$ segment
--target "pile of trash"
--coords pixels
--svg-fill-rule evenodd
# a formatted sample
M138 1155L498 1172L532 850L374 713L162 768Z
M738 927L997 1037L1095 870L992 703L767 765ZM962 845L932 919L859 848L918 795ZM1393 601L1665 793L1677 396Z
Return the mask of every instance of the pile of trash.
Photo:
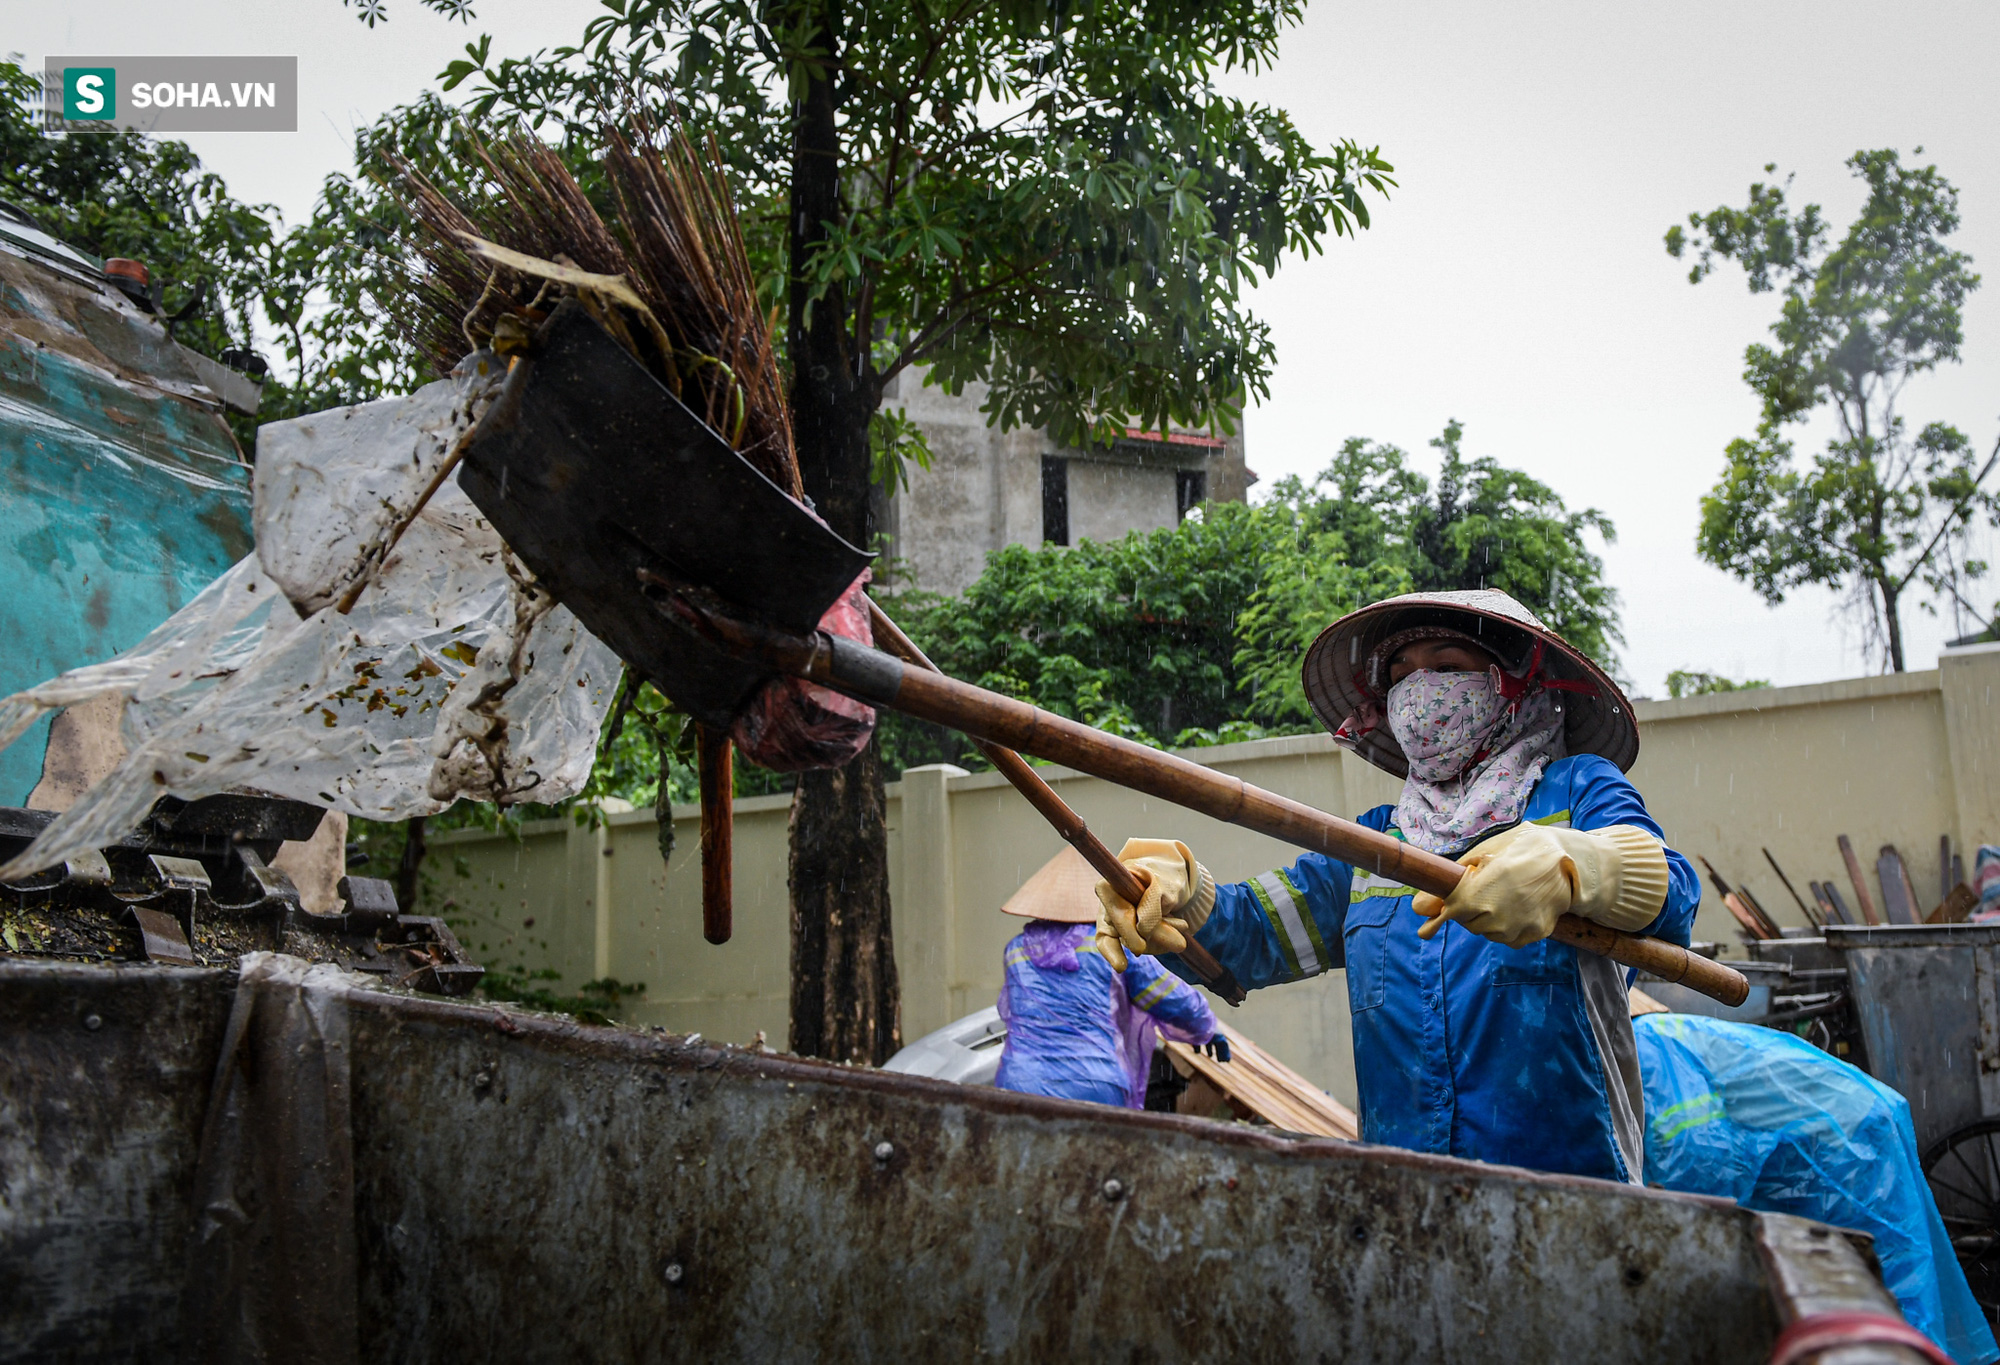
M109 661L75 669L0 701L0 747L17 740L41 715L103 697L121 704L125 758L2 868L0 880L19 879L116 840L134 828L163 795L188 800L244 789L303 801L373 820L398 820L438 812L458 800L556 802L576 793L586 781L621 672L621 661L535 581L449 475L463 441L500 389L507 362L485 350L466 357L451 375L411 394L267 425L261 431L253 518L257 548L132 649Z

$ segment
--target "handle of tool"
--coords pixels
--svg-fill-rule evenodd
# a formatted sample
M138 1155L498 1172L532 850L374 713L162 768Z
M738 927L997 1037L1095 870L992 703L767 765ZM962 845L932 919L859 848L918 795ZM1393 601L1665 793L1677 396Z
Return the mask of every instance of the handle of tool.
M1064 840L1077 850L1120 898L1135 906L1143 896L1145 888L1132 869L1125 865L1019 754L1001 745L974 736L974 745L1038 811ZM1179 956L1214 992L1236 1007L1247 995L1236 980L1207 949L1190 937ZM907 662L936 675L942 672L872 599L868 601L874 634Z
M701 805L700 834L703 937L716 946L728 942L733 932L733 745L728 732L696 725L698 783Z
M1158 751L1042 710L1032 705L902 661L894 656L822 631L804 637L728 617L678 594L664 608L724 648L869 702L1089 773L1107 781L1344 861L1383 880L1448 898L1466 869L1455 862L1167 752ZM1748 998L1748 982L1737 972L1657 940L1644 940L1564 915L1554 935L1559 941L1680 982L1733 1006Z

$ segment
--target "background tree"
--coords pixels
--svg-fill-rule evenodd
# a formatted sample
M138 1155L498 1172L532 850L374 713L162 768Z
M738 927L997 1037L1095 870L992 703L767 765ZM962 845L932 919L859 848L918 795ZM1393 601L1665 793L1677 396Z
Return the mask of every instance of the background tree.
M1612 542L1616 528L1593 508L1572 511L1552 488L1489 457L1467 460L1462 451L1463 426L1453 419L1430 444L1442 458L1435 487L1398 447L1350 437L1328 468L1310 482L1280 480L1271 499L1294 516L1297 532L1279 543L1240 631L1239 665L1256 694L1250 714L1270 724L1312 722L1298 673L1303 651L1327 624L1344 612L1400 592L1493 589L1508 592L1610 672L1618 673L1618 594L1605 582L1602 558L1588 547L1587 531Z
M1515 595L1608 668L1616 668L1617 600L1584 536L1591 530L1608 540L1614 529L1596 510L1570 511L1555 491L1489 458L1467 461L1455 421L1433 444L1444 458L1435 488L1398 447L1353 437L1316 479L1283 479L1270 499L1256 505L1209 504L1176 527L1066 548L1013 546L991 554L981 578L957 599L905 593L892 604L896 615L946 670L1143 742L1180 747L1318 729L1298 680L1303 650L1332 620L1369 602L1414 589L1497 588ZM960 736L892 717L884 725L892 765L947 760L976 768L982 762Z
M831 526L857 544L871 544L871 436L911 429L876 420L885 383L913 364L954 393L975 379L990 384L990 419L1047 427L1061 440L1114 433L1128 423L1227 425L1270 373L1271 340L1242 304L1241 287L1285 255L1367 223L1364 193L1387 190L1389 166L1353 143L1317 152L1282 112L1216 95L1217 72L1268 63L1300 0L1155 0L1143 5L1037 0L918 0L896 5L841 5L829 0L613 0L575 48L496 62L484 38L448 74L448 87L475 77L479 115L520 115L578 145L629 100L676 100L695 128L715 134L753 216L748 236L767 267L772 302L783 305L793 427L807 492ZM801 1053L879 1062L898 1044L880 745L843 769L802 775L792 813L792 1048Z
M23 211L45 232L99 257L127 257L143 262L162 291L165 312L177 313L203 290L203 305L173 329L176 340L213 358L226 347L250 342L260 300L265 263L280 230L272 206L243 203L230 195L221 177L207 170L184 142L147 137L131 130L50 135L42 130L42 74L25 70L17 57L0 62L0 195Z
M1666 679L1669 696L1676 699L1688 696L1697 696L1769 688L1772 684L1767 680L1754 679L1734 680L1723 675L1699 670L1678 669L1669 672Z
M2000 499L1982 487L1995 459L1980 464L1967 436L1941 421L1909 434L1898 405L1910 379L1960 357L1962 302L1979 283L1969 256L1943 242L1959 225L1957 191L1934 167L1907 168L1894 150L1860 151L1845 164L1869 186L1866 203L1837 246L1828 250L1828 226L1816 204L1791 214L1783 185L1752 184L1746 206L1692 215L1665 235L1669 255L1695 254L1689 281L1699 283L1724 259L1743 266L1752 293L1778 292L1783 297L1772 343L1747 348L1745 379L1763 404L1758 433L1729 443L1722 478L1703 502L1697 545L1701 557L1747 581L1773 605L1794 587L1810 584L1849 589L1852 606L1893 671L1906 668L1901 604L1913 585L1929 590L1927 610L1943 595L1964 603L1965 584L1987 568L1969 555L1969 530L1977 517L2000 523ZM1784 430L1824 409L1832 413L1836 434L1802 467Z

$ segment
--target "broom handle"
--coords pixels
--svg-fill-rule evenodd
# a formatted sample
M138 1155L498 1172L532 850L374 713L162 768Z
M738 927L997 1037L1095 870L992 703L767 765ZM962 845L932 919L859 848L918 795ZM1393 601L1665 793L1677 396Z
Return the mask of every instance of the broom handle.
M975 736L974 746L995 766L1064 839L1099 873L1122 900L1136 906L1144 894L1144 884L1089 828L1086 822L1015 751ZM1234 977L1209 951L1190 936L1179 956L1210 989L1236 1007L1246 995ZM892 651L906 661L932 673L942 673L871 597L867 599L875 637L886 640Z
M703 932L708 943L719 945L730 941L733 928L733 745L729 732L696 724L697 771L700 800L700 850Z
M724 648L875 704L1025 752L1342 861L1396 884L1447 898L1465 871L1459 864L1180 757L1152 749L947 676L906 665L895 657L823 631L800 637L724 616L681 595L664 605ZM1747 1000L1749 986L1741 973L1660 939L1636 937L1566 913L1557 922L1551 938L1674 983L1682 984L1732 1007Z

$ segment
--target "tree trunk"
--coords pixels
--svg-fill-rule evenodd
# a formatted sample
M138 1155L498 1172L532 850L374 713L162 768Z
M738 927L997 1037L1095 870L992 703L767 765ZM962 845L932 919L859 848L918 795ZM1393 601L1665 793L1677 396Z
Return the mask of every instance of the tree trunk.
M878 742L845 768L802 773L791 810L792 957L790 1047L797 1054L873 1064L887 1060L900 1046L899 991L890 924L886 847L886 806Z
M869 1063L884 1062L900 1044L900 1015L887 878L886 803L878 742L843 769L802 773L794 798L790 828L791 954L791 1049L798 1054ZM827 7L819 9L823 27L814 45L831 57L808 81L799 107L793 154L789 231L793 271L787 345L793 370L790 406L798 461L806 493L829 526L856 545L870 547L868 421L880 397L867 363L866 342L851 338L847 293L837 285L809 307L800 269L825 234L824 224L842 220L836 80L839 47Z
M1892 672L1900 673L1906 671L1904 644L1900 627L1899 610L1899 595L1886 580L1877 580L1883 607Z
M399 912L405 914L416 914L420 870L426 853L426 817L418 816L405 821L405 844L396 871L395 888Z

